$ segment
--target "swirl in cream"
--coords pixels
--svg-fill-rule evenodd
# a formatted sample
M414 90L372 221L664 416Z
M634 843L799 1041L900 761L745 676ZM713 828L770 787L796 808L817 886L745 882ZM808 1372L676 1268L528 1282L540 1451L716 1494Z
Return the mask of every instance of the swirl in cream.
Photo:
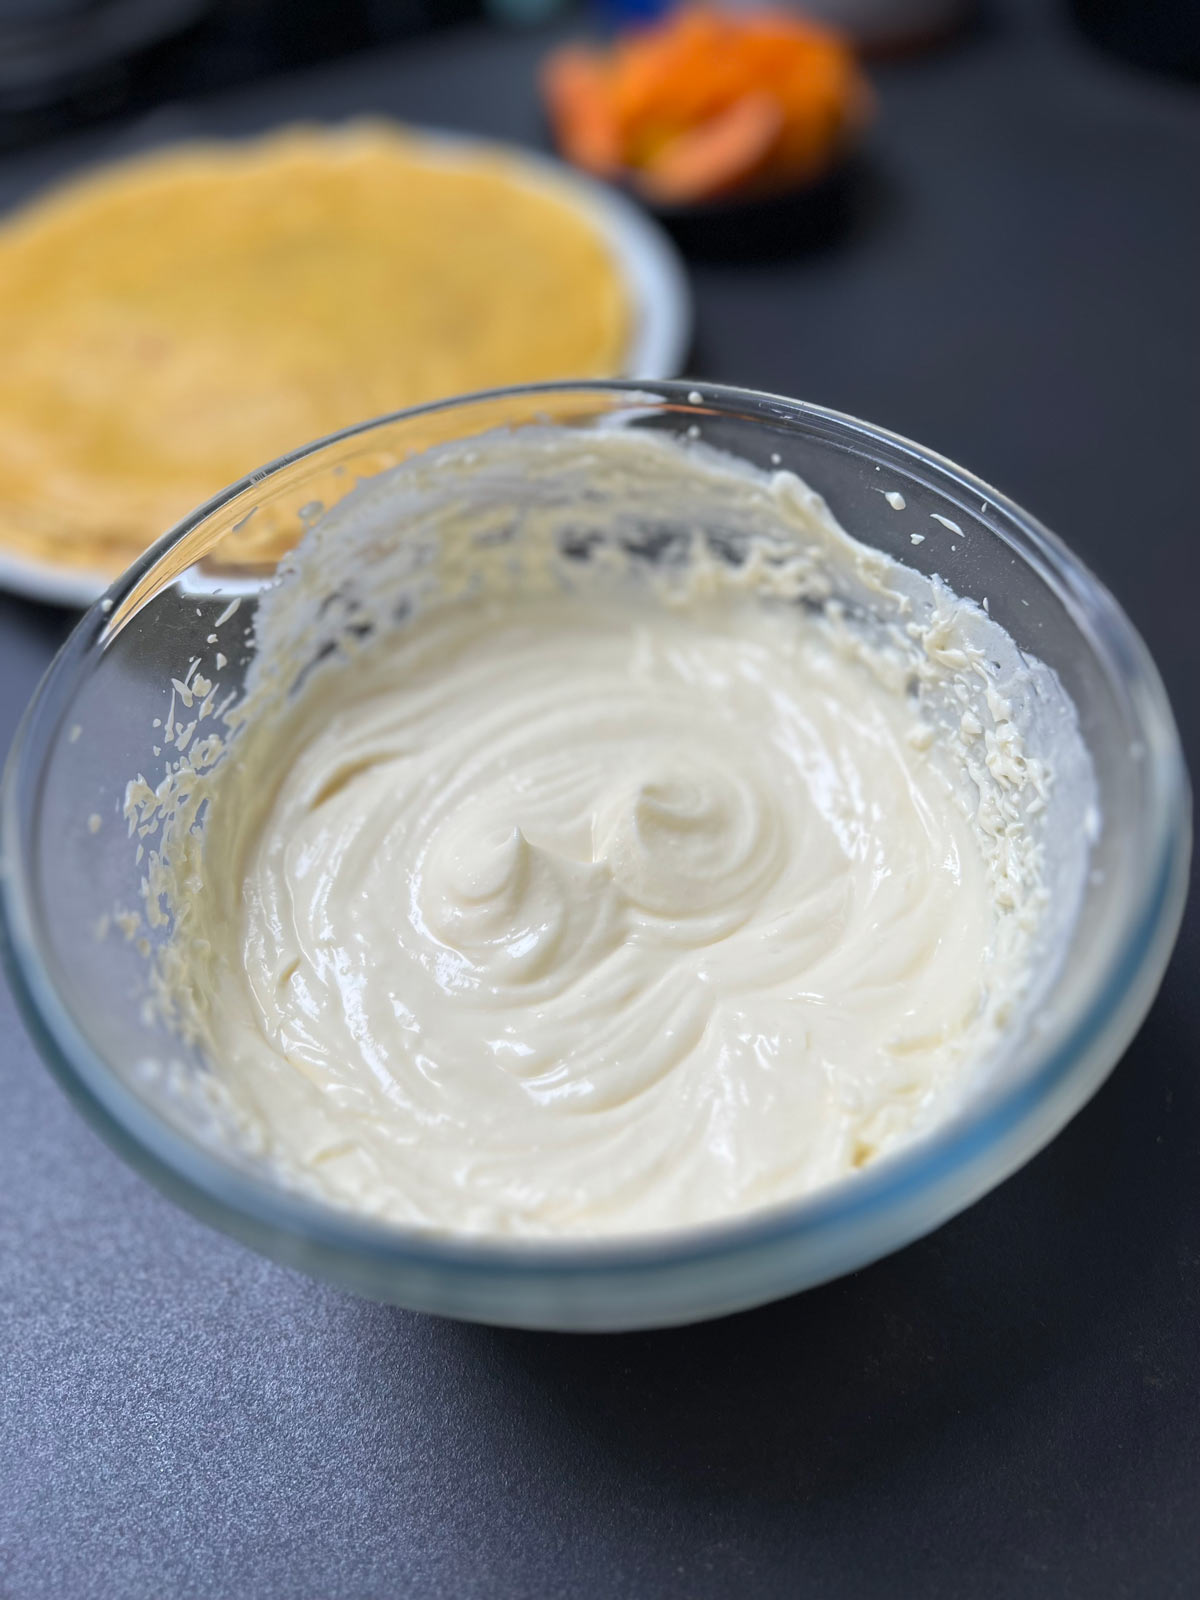
M394 1220L492 1234L614 1233L700 1221L803 1192L851 1171L928 1122L986 1041L991 990L1014 980L995 960L997 905L955 761L920 735L907 696L795 607L726 595L678 607L602 590L439 606L310 682L271 733L255 729L214 787L204 857L211 865L189 925L212 958L207 1049L263 1126L274 1153L336 1200Z

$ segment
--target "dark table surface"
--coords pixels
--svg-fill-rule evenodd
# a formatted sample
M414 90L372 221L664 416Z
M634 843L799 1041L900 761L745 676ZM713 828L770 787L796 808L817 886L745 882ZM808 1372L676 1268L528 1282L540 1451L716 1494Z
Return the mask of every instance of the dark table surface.
M0 1003L0 1597L158 1597L589 1596L1051 1597L1194 1596L1200 1589L1200 925L1194 904L1157 1006L1108 1085L1052 1147L990 1197L931 1237L862 1273L778 1305L695 1329L615 1337L547 1336L456 1325L362 1302L260 1260L174 1209L117 1161L77 1117L37 1060L5 990ZM871 164L838 237L787 258L691 264L699 316L693 372L827 402L917 437L986 476L1046 520L1109 582L1154 646L1194 762L1200 743L1197 618L1200 384L1200 95L1095 54L1048 5L1014 5L953 48L878 70L882 115ZM281 117L377 110L536 143L540 132L528 82L539 39L466 27L150 119L10 156L0 168L0 204L84 159L181 129L249 130ZM70 619L13 599L0 599L0 736L5 742Z

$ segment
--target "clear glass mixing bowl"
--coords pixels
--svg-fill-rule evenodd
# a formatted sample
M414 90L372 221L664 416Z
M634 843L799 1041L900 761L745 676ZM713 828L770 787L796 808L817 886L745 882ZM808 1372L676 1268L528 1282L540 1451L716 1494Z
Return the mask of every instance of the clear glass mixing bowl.
M611 1329L685 1322L764 1302L856 1268L930 1230L978 1198L1041 1148L1100 1085L1138 1026L1158 985L1181 917L1190 840L1188 782L1171 713L1148 651L1111 597L1057 539L1002 495L930 452L855 419L785 399L722 388L607 383L543 386L460 399L371 422L310 446L227 489L165 536L82 619L35 693L9 758L2 799L2 913L11 978L40 1049L74 1100L131 1163L199 1216L272 1256L376 1298L451 1316L533 1327ZM203 1128L188 1126L136 1068L160 1043L139 1002L146 967L133 942L95 936L100 919L138 903L139 874L120 819L127 780L163 769L152 750L170 676L205 640L237 594L243 620L253 616L255 584L222 564L222 543L250 513L296 528L366 479L431 446L546 420L571 429L648 426L683 436L698 428L706 442L764 467L784 465L815 486L850 532L925 571L940 569L960 594L982 601L1022 649L1053 667L1073 700L1095 769L1102 820L1081 910L1065 961L1010 1069L932 1136L809 1198L722 1224L624 1241L504 1242L442 1237L375 1223L289 1192L245 1157L214 1147ZM963 530L951 556L943 539L910 540L935 512ZM880 488L901 491L907 508L897 515Z

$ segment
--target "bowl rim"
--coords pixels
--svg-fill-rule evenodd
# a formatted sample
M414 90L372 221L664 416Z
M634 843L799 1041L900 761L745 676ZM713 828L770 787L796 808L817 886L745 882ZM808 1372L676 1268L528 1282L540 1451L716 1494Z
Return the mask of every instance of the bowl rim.
M1190 855L1190 788L1180 742L1166 693L1148 649L1115 599L1060 539L1001 492L941 455L889 430L827 407L760 391L696 380L595 379L508 386L448 398L378 416L310 442L227 486L162 535L84 614L40 680L13 738L0 791L0 951L34 1043L73 1101L133 1166L207 1222L274 1241L274 1250L303 1264L295 1248L400 1271L409 1268L472 1276L604 1277L710 1263L795 1239L846 1232L976 1167L988 1152L1016 1139L1020 1147L960 1199L873 1253L894 1249L962 1209L1042 1148L1107 1074L1144 1016L1166 966L1183 911ZM984 503L1028 541L1030 548L992 529L1092 626L1084 634L1095 651L1098 635L1141 723L1151 799L1139 837L1151 856L1142 891L1125 919L1124 933L1048 1047L1034 1050L1019 1072L974 1097L945 1122L864 1170L806 1195L726 1218L675 1229L612 1236L512 1237L447 1233L378 1221L322 1203L228 1162L177 1130L109 1066L78 1027L38 952L38 910L21 846L20 788L41 773L41 760L69 708L69 692L91 651L104 645L107 620L173 546L238 496L332 445L423 415L538 394L628 397L631 402L741 417L778 426L814 424L851 442L887 450ZM1031 1128L1032 1113L1055 1098L1072 1102L1047 1127ZM861 1252L822 1275L833 1276L873 1257ZM1071 1080L1091 1062L1086 1083L1071 1095ZM1116 1039L1109 1059L1094 1061Z

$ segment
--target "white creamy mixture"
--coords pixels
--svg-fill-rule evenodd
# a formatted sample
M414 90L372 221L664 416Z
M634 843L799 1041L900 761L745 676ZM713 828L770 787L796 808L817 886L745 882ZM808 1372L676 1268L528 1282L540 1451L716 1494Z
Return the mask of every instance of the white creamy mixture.
M951 1113L1021 1005L1047 902L1037 824L1052 790L1044 763L1028 753L1014 703L1050 694L995 623L925 578L850 540L794 477L763 478L711 454L620 431L597 437L540 430L405 467L320 523L258 616L258 657L240 708L157 790L131 785L130 824L144 836L163 830L149 874L149 917L166 931L156 951L156 992L176 1031L196 1047L233 1128L289 1181L387 1220L488 1234L622 1233L690 1224L795 1196L848 1174Z

